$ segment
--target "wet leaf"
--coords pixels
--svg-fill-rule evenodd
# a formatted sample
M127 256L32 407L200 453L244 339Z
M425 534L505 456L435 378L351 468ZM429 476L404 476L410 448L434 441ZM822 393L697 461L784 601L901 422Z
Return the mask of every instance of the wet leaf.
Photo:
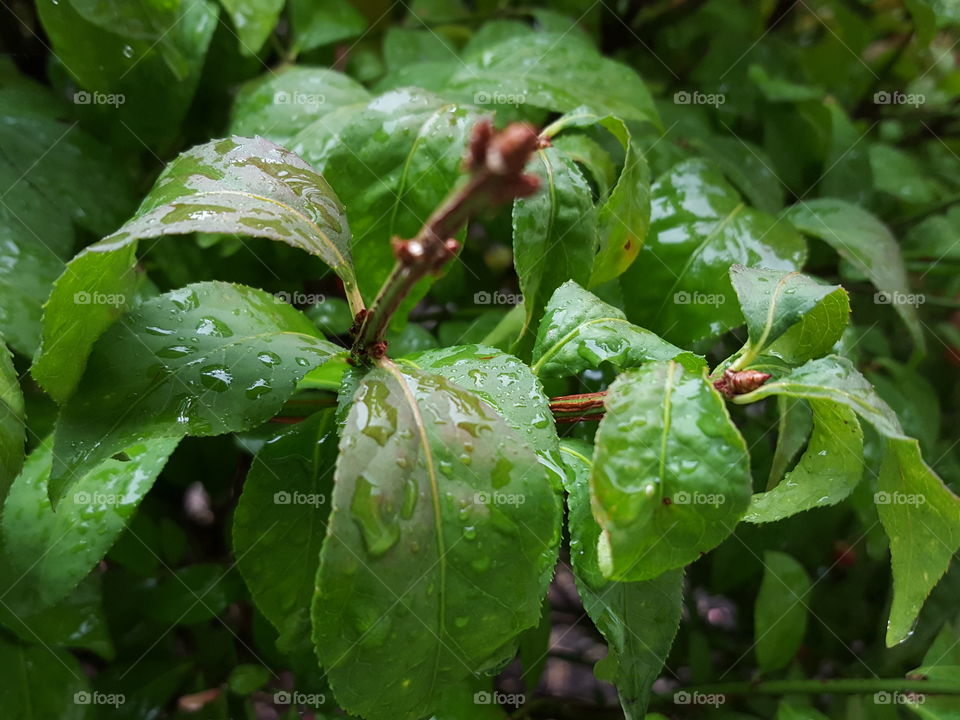
M630 320L680 345L715 336L742 323L733 288L726 274L730 266L736 264L779 271L798 270L806 257L806 241L787 223L746 205L717 170L701 159L690 159L676 165L653 183L650 232L636 260L623 275L622 283Z
M134 217L115 233L84 249L72 260L56 283L44 311L43 342L31 373L57 402L63 403L77 386L92 344L133 302L137 245L140 239L203 232L222 232L274 239L317 255L342 277L348 298L355 294L356 282L350 256L350 233L341 203L324 179L296 155L264 139L229 138L210 142L183 153L166 168ZM57 342L71 348L71 353L54 352Z
M895 414L849 360L834 355L809 362L752 392L734 398L734 402L746 404L773 395L784 394L813 401L831 401L851 410L868 422L886 439L886 445L874 498L881 522L890 540L891 562L893 573L893 597L886 637L887 646L892 646L909 637L912 626L927 596L946 571L953 555L960 547L960 501L924 461L917 441L905 435Z
M646 237L650 223L650 169L645 157L633 141L626 123L618 117L594 115L582 107L551 124L544 132L548 137L569 127L576 128L598 125L606 129L618 142L624 153L623 167L610 194L603 193L597 217L599 240L598 252L593 262L589 285L594 286L611 280L622 274L635 259ZM572 273L569 278L576 279Z
M9 488L20 471L24 458L26 433L24 400L16 370L12 362L11 354L0 339L0 504L5 497Z
M0 636L0 665L8 669L9 676L0 687L0 702L10 716L19 720L48 720L53 717L62 720L83 720L87 715L88 705L76 702L75 696L85 692L88 697L87 683L79 664L73 656L63 650L51 650L40 645L27 645L11 642Z
M438 711L442 690L481 671L496 667L515 653L519 633L538 623L542 598L553 571L559 539L560 499L529 443L479 397L436 375L388 363L369 372L359 383L342 436L328 536L322 551L313 615L315 644L341 707L372 720L418 718Z
M536 153L526 171L540 179L540 190L530 197L516 199L513 209L513 244L514 260L526 314L525 326L521 336L535 333L535 323L553 292L566 281L588 282L598 246L597 221L590 186L574 163L551 147Z
M795 272L781 272L735 265L730 268L730 278L747 324L748 344L743 353L747 359L763 354L770 354L794 362L802 362L828 353L840 338L847 325L849 312L849 300L846 291L839 286L826 284L810 276ZM749 362L741 361L743 367L749 366Z
M608 643L608 655L598 663L595 672L617 686L626 720L643 720L650 698L653 684L660 673L678 629L682 604L683 569L668 571L651 580L638 582L619 582L606 579L600 569L596 550L602 530L591 514L589 486L593 448L583 441L564 441L560 448L567 471L566 480L571 559L578 590L585 610Z
M276 25L284 5L284 0L219 0L229 16L235 29L241 53L245 55L254 55L259 52Z
M53 510L48 494L50 473L53 462L52 439L47 438L27 459L5 502L3 516L3 530L6 553L19 579L4 591L6 602L15 607L37 609L52 606L65 598L104 556L123 531L143 497L149 491L180 438L152 439L122 447L126 459L120 460L108 457L86 471L81 470L72 483L71 493Z
M288 145L294 136L310 124L340 107L367 102L370 97L369 91L347 75L323 67L287 66L267 73L247 83L239 90L232 110L230 130L233 134L250 137L259 135L282 145Z
M606 413L598 428L590 482L596 518L603 529L600 544L600 567L609 578L623 580L646 580L694 561L728 537L748 506L751 490L749 459L745 442L727 414L723 400L701 372L690 372L675 362L658 361L622 373L610 387L605 401Z
M760 671L769 672L784 667L793 659L802 643L806 628L811 583L809 575L800 563L784 552L766 551L763 558L764 574L756 600L754 612L755 647Z
M704 360L663 340L653 333L628 322L623 311L604 302L572 281L568 281L558 288L549 301L544 317L540 324L532 359L532 371L544 377L553 377L578 374L587 369L600 367L602 363L609 363L618 370L636 367L651 361L675 359L687 369L694 370L704 366Z
M845 499L853 490L862 477L864 468L863 445L863 434L855 413L846 406L823 400L811 400L813 427L806 449L794 469L786 474L780 483L768 491L754 495L744 521L759 523L776 521L809 509L833 505Z
M310 633L309 607L313 596L320 551L327 527L338 441L333 410L317 413L270 439L257 454L247 475L233 520L233 545L238 567L258 608L283 637L302 638Z
M423 90L408 88L386 93L370 101L365 108L345 107L308 126L292 142L292 148L321 172L339 196L349 199L348 215L354 239L352 245L363 296L370 302L396 261L389 243L392 237L412 238L461 176L461 163L472 127L481 116L475 108L451 103ZM424 284L407 302L418 300L427 289Z
M305 52L324 45L360 35L367 28L367 23L362 14L347 0L325 0L321 3L310 0L290 0L289 9L294 37L294 51Z
M802 232L821 239L836 250L838 254L867 276L878 290L875 302L891 305L904 321L918 349L924 349L925 343L917 312L918 296L912 293L897 242L888 228L871 213L843 200L823 198L803 202L787 209L783 216Z
M150 300L122 318L97 341L77 390L62 410L56 432L54 467L49 496L57 501L75 477L129 445L156 437L207 436L250 429L276 414L306 372L320 365L337 352L337 347L321 338L314 325L298 311L261 290L218 282L196 283Z
M457 68L449 81L445 94L455 94L467 102L478 102L475 96L503 97L507 103L512 98L519 104L542 108L557 112L569 112L583 105L598 115L614 115L627 120L639 120L659 124L659 119L649 92L641 79L633 69L604 57L587 43L575 41L575 37L545 32L509 37L465 58L465 64Z

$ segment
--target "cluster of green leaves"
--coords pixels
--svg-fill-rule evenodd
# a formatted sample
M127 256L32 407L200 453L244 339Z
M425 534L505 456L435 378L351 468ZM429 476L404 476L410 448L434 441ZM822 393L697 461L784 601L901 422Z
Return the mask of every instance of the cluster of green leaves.
M960 19L946 4L914 0L869 12L830 0L786 9L715 0L616 16L601 3L574 20L554 10L425 1L394 9L376 2L185 1L92 4L78 0L38 0L35 15L52 47L42 85L6 61L0 65L0 501L0 661L18 675L0 697L16 718L155 717L179 694L181 715L195 702L213 719L255 713L255 703L342 711L368 719L503 717L499 707L474 701L519 654L531 694L548 652L550 619L544 600L558 562L568 559L584 609L609 650L594 672L617 687L626 718L645 717L665 663L696 683L723 678L707 648L722 645L732 667L752 652L763 678L817 672L799 650L808 644L823 662L842 656L850 674L922 675L960 694L954 555L960 547L960 469L937 395L955 398L960 386L943 369L957 362L960 333L949 313L956 295L960 131L949 115L960 89L949 42ZM412 237L457 182L472 126L491 113L497 125L527 120L548 140L528 163L541 191L476 221L460 237L465 249L441 277L426 277L405 300L388 333L388 357L367 366L347 362L350 324L374 299L395 263L390 238ZM752 615L752 627L731 641L690 601L691 591L729 594ZM604 393L600 422L555 423L549 398L592 391ZM756 702L741 708L757 717L821 718L812 706ZM908 705L928 718L951 718L957 702L948 697ZM872 96L925 96L923 118ZM724 379L762 373L770 378L727 397ZM89 692L125 700L107 709L74 698ZM869 663L843 655L854 641L872 645ZM890 603L867 614L860 604L868 590ZM847 577L835 573L858 552L865 558ZM713 106L687 102L691 94L722 96Z

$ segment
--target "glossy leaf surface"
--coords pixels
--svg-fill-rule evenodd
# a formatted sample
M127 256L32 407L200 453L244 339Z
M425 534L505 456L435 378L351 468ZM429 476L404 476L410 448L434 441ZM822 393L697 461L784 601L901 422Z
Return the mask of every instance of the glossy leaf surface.
M418 718L437 711L441 690L485 668L495 667L515 652L517 635L540 620L541 598L552 575L559 538L560 500L558 491L544 479L543 469L530 445L477 396L434 374L388 364L369 372L359 383L342 436L329 533L323 548L314 608L314 638L335 694L344 708L368 718Z
M760 669L767 672L784 667L791 661L802 643L806 628L811 581L803 566L792 557L783 552L767 551L763 557L764 574L756 601L754 617L756 652Z
M694 561L730 535L749 503L751 482L746 444L727 414L723 400L702 374L688 371L675 362L656 362L623 373L609 388L605 403L606 413L598 428L591 480L595 515L605 533L601 536L600 565L606 575L614 579L645 580Z
M127 446L154 437L182 437L186 435L214 435L251 428L273 417L307 371L320 365L337 352L337 347L323 339L310 321L287 304L262 291L226 283L212 282L194 284L152 299L125 316L97 341L78 389L62 410L55 436L55 462L50 488L51 499L58 500L73 478Z

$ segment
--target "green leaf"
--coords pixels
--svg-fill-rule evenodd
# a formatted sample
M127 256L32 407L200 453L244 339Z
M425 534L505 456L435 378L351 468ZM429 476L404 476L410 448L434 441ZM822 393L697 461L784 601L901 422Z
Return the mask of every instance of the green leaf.
M620 580L650 580L664 571L688 565L728 537L748 506L751 490L749 458L745 442L727 414L724 401L701 372L691 372L672 362L653 362L621 374L608 389L605 414L597 431L593 470L590 479L595 514L603 530L600 547L600 566L608 577Z
M294 52L305 52L321 46L360 35L367 28L367 22L361 13L347 0L325 0L321 3L311 0L290 0L290 18L294 36Z
M821 239L836 250L838 254L870 279L878 291L874 301L881 304L891 304L904 321L918 350L924 350L925 344L916 305L923 300L910 292L909 282L897 242L888 228L872 214L843 200L822 198L802 202L787 209L782 215L802 232Z
M735 397L732 402L746 404L773 395L784 394L809 400L832 401L848 408L870 423L887 441L874 498L881 521L890 541L894 591L886 637L887 646L893 646L908 637L914 621L927 596L945 572L953 555L960 547L960 498L952 493L922 459L918 441L904 435L897 417L869 383L846 358L828 356L805 364L749 393Z
M763 558L764 574L756 600L754 611L755 646L759 668L764 673L785 667L793 658L801 645L806 630L808 597L811 587L810 577L801 564L789 555L781 552L766 551Z
M326 533L329 504L333 488L333 467L336 460L338 439L332 410L317 413L268 441L256 455L246 478L233 520L233 549L239 569L258 608L283 637L301 638L309 635L309 607L312 599L321 546Z
M844 405L824 400L810 400L813 417L813 430L805 451L794 469L786 474L782 481L775 488L754 495L744 520L755 523L773 522L812 508L833 505L848 497L862 477L864 465L862 430L854 412Z
M768 490L776 486L783 478L799 452L805 447L812 430L812 411L805 401L782 395L777 398L779 420L777 430L777 442L767 483Z
M0 339L0 504L6 496L8 490L22 467L25 452L24 447L26 436L26 421L24 400L16 370L13 364L11 354Z
M810 276L795 272L783 272L733 265L729 272L748 329L748 344L737 366L746 368L754 358L761 354L787 355L787 360L803 362L813 356L826 354L840 338L848 323L849 301L846 291L839 286L826 284ZM779 348L780 354L769 349L790 331L794 332ZM820 307L820 313L812 315Z
M693 137L688 141L691 147L718 167L735 187L759 210L772 214L778 213L783 207L785 189L782 182L771 169L772 161L761 148L738 137L728 137L708 136L703 138Z
M6 713L17 720L84 720L87 716L88 707L77 699L89 698L86 681L79 664L74 657L65 651L49 649L40 645L26 645L11 643L0 635L0 665L9 671L4 683L0 684L0 702Z
M365 88L347 75L322 67L286 66L250 81L239 89L231 114L230 132L236 135L249 136L260 135L282 145L288 144L303 128L340 107L367 102L371 96Z
M353 245L358 277L364 297L371 301L392 268L395 260L390 243L392 237L412 238L461 176L461 161L472 127L481 116L474 108L452 104L423 90L409 88L390 92L375 98L363 109L343 108L310 125L293 140L293 148L322 173L340 197L349 198L348 215L354 238ZM407 301L411 304L427 290L423 284Z
M568 492L570 549L575 580L584 608L608 643L608 656L597 665L596 673L613 682L618 689L626 720L642 720L650 699L652 687L665 662L679 625L682 602L683 569L674 569L645 582L619 582L606 579L600 569L596 550L602 530L591 514L589 484L592 448L582 441L563 441L561 451L567 471L566 488Z
M77 385L93 343L133 301L137 240L198 232L222 232L274 239L317 255L341 276L348 298L355 299L356 282L350 256L350 235L342 205L322 177L296 155L264 139L231 138L213 141L184 152L166 168L134 217L115 233L84 249L69 264L57 282L44 311L43 342L31 373L56 401L63 403ZM70 353L54 352L57 344L71 349Z
M548 138L568 127L581 127L598 124L611 133L624 151L623 168L609 197L604 192L597 219L600 243L590 276L589 286L599 285L620 276L635 259L646 237L650 223L650 169L645 157L633 141L626 123L616 117L594 115L582 107L557 120L542 133Z
M110 122L124 123L137 139L151 147L161 147L176 135L196 89L209 45L217 25L218 6L207 0L143 0L139 2L91 3L84 0L39 0L37 12L59 62L76 80L88 97L78 103L96 105L91 108L103 124ZM90 93L104 93L105 99L94 104Z
M610 188L617 182L618 170L609 152L598 142L587 135L577 132L570 132L551 138L551 146L559 150L562 154L575 162L588 172L591 179L596 186L599 197L603 198L609 196Z
M106 660L114 660L115 654L103 606L100 578L95 573L86 577L67 597L52 606L38 610L30 598L21 608L16 592L4 595L4 603L0 605L0 623L26 643L41 643L49 647L66 648L82 648L96 653ZM0 558L0 588L5 594L8 589L17 590L14 581L19 581L21 573L13 569L5 559Z
M891 562L893 574L893 599L886 634L886 643L889 648L909 637L917 616L927 596L946 571L953 556L960 547L960 499L950 491L922 459L919 444L915 439L891 439L881 466L875 499L880 519L890 540Z
M233 693L240 695L248 695L262 687L268 682L271 676L271 672L263 666L250 664L244 664L236 667L232 670L228 679L228 685Z
M584 106L598 115L612 115L628 120L638 120L659 124L659 118L648 90L634 70L618 62L606 58L586 43L572 41L574 37L546 32L510 37L464 59L464 65L458 68L451 77L445 94L453 94L466 101L483 102L479 97L516 99L517 103L563 113Z
M197 283L149 300L117 322L95 343L87 369L75 393L63 408L56 430L54 467L49 492L55 503L64 493L74 475L82 473L129 445L154 437L207 436L250 429L276 414L304 374L336 353L338 348L323 339L308 318L264 291L218 282Z
M574 164L551 147L537 152L526 170L540 179L540 190L530 197L516 199L513 209L513 255L526 314L525 326L521 336L531 333L549 298L560 285L569 280L587 284L598 248L597 219L589 184Z
M674 359L690 371L705 366L702 358L679 348L663 340L653 333L629 323L621 310L604 302L571 280L559 287L550 299L540 325L532 357L532 369L536 374L546 377L577 375L586 369L597 368L606 361L619 371L653 361Z
M5 601L20 607L41 608L51 606L65 598L102 558L121 533L178 443L179 438L162 438L133 443L119 449L124 451L124 460L107 458L77 475L71 496L62 501L54 512L48 496L48 482L53 461L52 440L48 438L30 454L4 505L3 520L4 543L8 557L20 579L4 589Z
M220 0L221 4L227 12L233 22L242 55L257 55L276 25L284 5L284 0Z
M514 431L479 397L438 376L385 362L361 379L342 436L328 536L324 544L313 611L314 640L341 707L371 720L420 718L437 712L442 690L483 670L495 668L515 653L518 634L539 621L542 598L553 572L559 538L560 498L524 437Z
M714 336L738 325L742 320L727 272L733 264L787 271L800 269L806 255L806 246L802 237L787 223L746 205L718 171L703 160L691 159L677 164L655 182L652 188L651 228L640 254L623 275L622 283L630 319L671 341L683 345Z
M559 441L548 398L540 382L527 365L515 357L496 348L480 345L464 345L426 351L400 360L404 365L411 364L419 369L442 376L459 387L466 389L480 397L500 415L509 427L524 437L540 458L543 465L552 471L558 484L564 474L559 453Z

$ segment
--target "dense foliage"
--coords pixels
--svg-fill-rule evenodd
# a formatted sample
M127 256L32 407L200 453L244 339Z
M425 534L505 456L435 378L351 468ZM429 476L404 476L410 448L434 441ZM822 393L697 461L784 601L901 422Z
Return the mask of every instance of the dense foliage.
M960 381L960 9L951 0L686 0L523 5L503 0L137 0L13 0L0 6L0 302L0 713L13 719L358 717L374 720L625 717L630 718L960 718L960 570L950 561L960 546Z

